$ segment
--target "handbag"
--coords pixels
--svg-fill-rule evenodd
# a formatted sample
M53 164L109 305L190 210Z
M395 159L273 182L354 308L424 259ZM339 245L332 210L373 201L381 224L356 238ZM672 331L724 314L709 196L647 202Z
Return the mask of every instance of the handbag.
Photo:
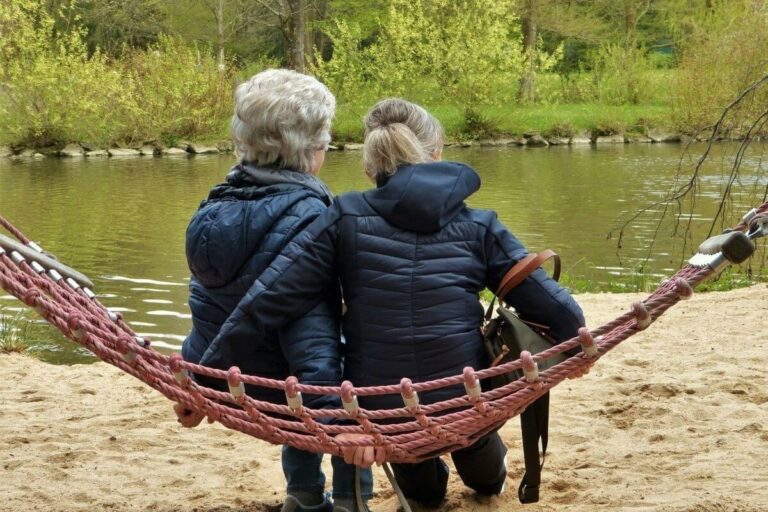
M484 344L492 367L518 359L522 351L526 350L534 354L550 348L558 342L547 335L547 326L526 321L502 304L496 310L498 315L491 319L497 296L503 298L515 287L521 283L547 260L553 259L554 263L553 279L559 280L561 264L559 256L551 250L546 250L540 253L528 255L512 267L502 279L498 289L486 311L483 333ZM539 501L539 490L542 468L548 440L549 393L545 393L525 409L520 416L525 467L525 471L518 488L518 498L521 503L533 503ZM488 380L492 389L505 385L522 377L522 369L498 375ZM546 369L566 359L567 355L559 354L539 363L539 369ZM541 460L539 453L539 444L541 440Z

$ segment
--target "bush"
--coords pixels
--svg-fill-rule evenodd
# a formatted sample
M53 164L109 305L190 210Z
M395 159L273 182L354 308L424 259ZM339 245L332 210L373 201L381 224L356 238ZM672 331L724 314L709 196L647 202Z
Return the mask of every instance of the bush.
M223 135L227 132L224 120L228 119L233 109L232 92L235 74L232 65L220 70L218 61L209 48L189 47L180 39L161 35L157 44L145 50L126 51L121 66L123 75L130 84L136 104L122 114L131 122L132 130L125 133L123 137L134 141L142 137L151 139L166 140L170 137L192 138L196 136Z
M462 134L473 139L488 139L496 137L499 133L499 123L487 115L476 109L468 108L463 111L463 119Z
M591 56L596 99L601 102L614 105L647 103L653 98L655 89L653 78L654 65L646 50L642 47L628 46L616 44L605 44Z
M83 29L76 28L67 34L55 34L52 18L45 12L41 2L32 0L12 0L0 6L0 26L17 26L0 40L0 49L3 78L0 106L0 122L3 138L13 143L42 145L71 140L98 140L112 137L123 130L120 117L111 115L112 111L121 112L128 108L132 100L122 77L113 69L105 56L97 51L92 55L88 55Z
M765 4L746 0L736 0L718 3L708 14L698 19L691 32L683 39L678 78L676 82L673 118L678 129L691 133L713 124L719 117L724 107L732 101L750 84L768 73L768 8ZM742 135L745 127L740 124L742 119L755 119L765 110L768 103L768 93L764 87L762 92L754 96L744 103L724 127L726 132L732 130Z
M132 142L144 139L163 139L170 136L191 137L225 133L225 121L232 110L231 92L235 75L232 68L220 69L210 50L187 46L178 39L162 36L157 44L145 50L124 49L120 60L111 60L97 49L89 54L85 41L85 29L76 24L67 34L58 33L41 0L11 0L0 4L0 26L15 26L14 30L0 40L0 70L2 77L0 88L0 141L17 145L43 146L74 141L104 144L120 141Z

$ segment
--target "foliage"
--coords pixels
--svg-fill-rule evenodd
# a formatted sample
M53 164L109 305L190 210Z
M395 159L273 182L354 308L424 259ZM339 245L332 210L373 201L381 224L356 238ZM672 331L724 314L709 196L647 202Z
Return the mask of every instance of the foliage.
M13 315L7 314L4 310L0 309L0 353L21 353L25 352L29 349L28 332L28 323L21 312Z
M228 118L232 111L231 93L234 73L232 66L220 71L218 62L209 49L189 46L179 39L161 35L157 44L150 46L146 51L140 50L127 51L121 64L124 78L136 90L132 96L138 101L131 110L125 112L127 120L132 121L132 130L124 132L124 137L130 140L153 139L164 140L170 136L191 137L202 134L217 134L222 132L222 120Z
M426 103L447 96L470 111L483 104L497 104L510 98L513 92L511 84L515 83L522 67L519 26L510 1L470 0L451 1L447 0L390 0L387 11L381 21L378 35L372 43L365 45L360 24L339 20L325 27L333 46L333 56L328 61L317 55L314 71L335 90L344 102L359 98L359 93L366 97L403 96Z
M728 2L714 2L715 6L710 10L688 20L688 31L680 42L682 52L678 73L674 118L678 127L695 132L704 127L712 125L726 105L751 83L768 72L768 4L743 0L735 0ZM768 92L763 91L750 102L744 105L734 118L756 118L768 101ZM726 128L743 133L743 128L732 120Z
M593 53L591 61L596 100L600 102L613 105L646 103L652 99L652 91L654 87L649 77L654 65L647 51L642 47L617 44L605 44Z
M63 33L55 31L53 18L45 11L42 0L11 0L0 5L0 24L4 36L0 40L0 50L3 82L0 91L0 126L2 138L12 143L41 146L72 141L85 141L96 143L161 138L171 134L188 137L221 132L222 121L231 110L232 70L219 70L216 60L207 50L188 46L176 38L161 36L158 43L145 50L126 48L121 59L111 59L97 49L90 53L85 43L85 29L80 26Z
M65 34L56 33L53 28L53 19L45 11L40 0L12 0L0 5L0 24L5 32L0 40L0 52L3 56L2 65L3 84L0 93L0 125L13 142L45 144L63 140L93 140L121 128L119 122L107 114L107 105L121 111L131 99L124 87L119 73L110 64L105 56L97 51L89 56L84 40L84 29L77 29ZM11 25L15 29L5 31Z

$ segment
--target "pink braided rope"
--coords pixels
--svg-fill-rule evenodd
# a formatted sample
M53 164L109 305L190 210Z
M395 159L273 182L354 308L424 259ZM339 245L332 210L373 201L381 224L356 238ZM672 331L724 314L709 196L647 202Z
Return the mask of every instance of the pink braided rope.
M207 416L209 420L275 444L287 444L309 451L340 454L342 447L356 445L360 442L337 440L336 435L342 433L368 433L389 462L416 462L469 445L524 410L528 405L568 377L578 375L583 368L647 326L680 300L689 297L694 287L715 272L709 267L686 266L661 285L643 302L633 305L633 310L590 332L585 330L580 335L593 341L597 351L591 359L581 352L540 373L533 383L523 378L473 397L466 395L430 404L419 404L392 409L372 410L361 408L314 409L260 401L236 392L245 384L283 391L292 397L298 393L339 396L347 404L359 397L393 394L405 397L450 386L459 386L520 369L523 363L518 360L482 370L466 369L464 374L418 383L405 379L399 384L355 388L349 381L339 386L315 386L298 383L295 378L279 381L251 375L241 375L235 368L228 371L209 368L183 361L179 355L166 356L150 348L148 340L139 338L120 316L112 314L95 298L89 298L83 290L70 287L64 280L57 282L44 273L39 275L25 260L17 265L6 252L0 255L0 286L38 312L68 338L89 350L102 360L141 380L167 397ZM532 357L538 362L580 347L581 338L577 336ZM229 383L232 394L201 386L188 377L190 372ZM29 239L1 216L0 224L24 244ZM767 202L757 209L760 215L768 212ZM736 229L744 230L749 227L741 223ZM344 425L329 420L346 420Z

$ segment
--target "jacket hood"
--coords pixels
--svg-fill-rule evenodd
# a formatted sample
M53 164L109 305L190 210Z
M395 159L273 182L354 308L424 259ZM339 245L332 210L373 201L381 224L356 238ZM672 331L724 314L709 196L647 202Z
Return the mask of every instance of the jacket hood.
M254 279L251 266L263 263L259 258L265 257L272 244L279 244L279 238L274 235L288 229L288 223L295 223L297 218L316 215L321 208L320 203L330 204L332 197L320 180L301 172L280 170L259 169L237 164L227 176L226 182L214 187L193 217L186 231L186 253L189 267L194 277L207 288L219 288L240 279Z
M471 167L461 163L451 162L431 162L400 167L390 178L379 184L378 188L364 192L363 196L373 209L391 224L405 230L425 233L437 231L450 222L465 206L464 200L480 188L480 177Z

